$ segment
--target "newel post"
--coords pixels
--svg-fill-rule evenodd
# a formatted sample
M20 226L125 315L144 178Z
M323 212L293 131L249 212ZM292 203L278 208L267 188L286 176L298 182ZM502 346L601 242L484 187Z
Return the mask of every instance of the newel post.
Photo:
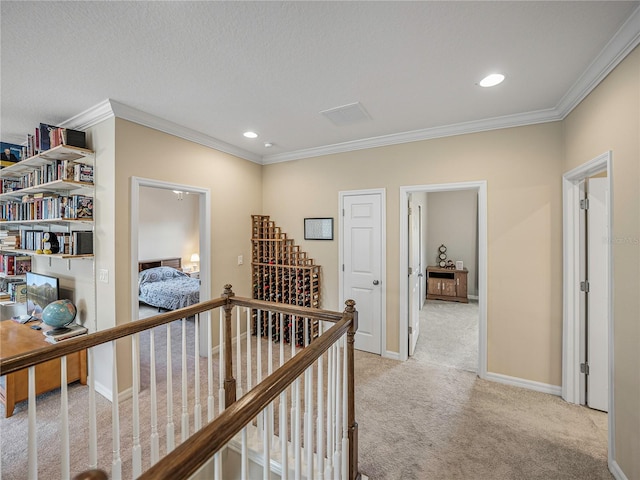
M230 407L236 400L236 381L233 375L232 335L232 312L233 306L230 300L235 295L232 290L232 285L226 284L224 287L224 291L221 297L226 299L226 303L223 308L225 313L224 338L225 372L224 388L225 390L225 408ZM220 339L221 347L222 348L223 339Z
M343 316L352 318L352 322L347 333L347 373L348 395L348 429L349 451L349 480L360 479L360 474L358 468L358 425L355 419L355 396L354 373L354 348L355 336L358 326L358 313L355 309L355 301L350 299L345 302L346 307Z

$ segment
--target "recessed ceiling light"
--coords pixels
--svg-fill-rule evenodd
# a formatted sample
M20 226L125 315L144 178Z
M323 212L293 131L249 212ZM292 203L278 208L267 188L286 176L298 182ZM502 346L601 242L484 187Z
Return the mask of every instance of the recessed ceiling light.
M248 131L243 134L245 137L253 139L258 137L258 134L254 132L250 131Z
M505 78L504 74L495 73L487 76L480 81L479 84L482 87L490 87L495 86L501 83Z
M269 148L273 146L273 143L271 142L265 142L264 145L265 148Z

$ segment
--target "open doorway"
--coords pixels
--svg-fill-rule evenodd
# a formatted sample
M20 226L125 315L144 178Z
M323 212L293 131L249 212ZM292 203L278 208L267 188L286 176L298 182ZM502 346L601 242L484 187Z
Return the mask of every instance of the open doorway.
M200 281L199 300L205 301L210 299L210 254L211 248L210 191L202 188L136 177L132 177L131 192L131 319L140 319L140 308L138 300L138 261L150 259L141 257L140 240L145 239L152 241L155 235L155 245L149 246L150 250L145 250L144 255L161 255L158 259L176 257L181 258L181 269L188 270L187 274L196 274ZM179 207L162 209L162 205L155 205L152 211L147 203L162 201L166 208L170 202L185 202L187 197L194 201L193 208L188 208L191 218L188 220L177 218L183 209ZM163 211L165 211L164 221L159 225L146 225L140 216L152 213L158 221L163 218ZM184 227L185 222L197 224L197 231L190 234L177 233L177 230ZM200 341L201 352L206 350L206 337L201 330ZM205 322L200 322L200 330L204 327ZM199 262L192 254L198 253ZM161 250L164 248L171 248L171 250ZM177 243L173 242L177 238Z
M606 422L608 433L608 453L610 464L615 456L614 392L612 387L614 372L612 269L613 264L611 235L612 211L612 152L607 152L563 175L563 368L562 397L568 402L587 406L608 413Z
M452 192L467 192L475 198L477 211L472 213L475 218L473 228L478 241L470 242L474 255L472 281L472 304L463 304L476 310L470 314L477 317L474 342L477 347L476 360L473 368L482 379L486 374L486 207L486 181L448 184L412 186L401 187L400 202L400 351L400 360L408 359L414 332L415 313L412 315L414 297L412 292L415 281L412 277L415 267L411 252L411 241L412 221L409 214L410 204L421 198L428 199L429 194ZM429 230L430 220L426 202L421 209L422 213L424 254L419 274L426 275L426 268L421 268L429 265L437 265L436 260L438 246L434 252L429 252ZM458 305L454 302L440 302L452 309L463 307L462 302ZM427 302L419 315L428 315L430 306ZM452 260L457 260L461 253L452 251ZM424 286L420 285L419 291L424 292ZM467 264L466 270L473 265ZM452 273L458 270L452 269Z

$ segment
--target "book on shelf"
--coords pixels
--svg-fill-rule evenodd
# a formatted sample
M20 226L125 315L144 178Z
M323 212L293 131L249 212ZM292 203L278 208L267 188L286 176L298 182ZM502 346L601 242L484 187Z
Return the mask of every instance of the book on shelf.
M39 129L36 130L36 136L39 140L39 151L43 152L60 145L67 145L85 148L86 146L86 139L85 132L55 126L42 123L40 123Z
M72 255L82 255L93 254L93 231L73 231L72 234Z
M55 328L47 325L44 322L40 324L46 341L50 343L57 343L64 340L88 333L88 329L80 324L73 323L64 327L59 327Z
M0 159L2 162L2 166L10 166L18 162L22 159L22 146L20 145L4 142L0 142L0 150L1 152Z

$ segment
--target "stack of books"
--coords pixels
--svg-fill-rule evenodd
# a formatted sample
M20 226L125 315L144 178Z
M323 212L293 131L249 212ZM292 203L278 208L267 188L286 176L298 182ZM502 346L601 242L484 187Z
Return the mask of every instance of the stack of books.
M47 342L55 344L61 341L85 334L88 332L87 328L81 325L73 323L65 327L55 328L42 323L41 326L43 335L44 335Z

